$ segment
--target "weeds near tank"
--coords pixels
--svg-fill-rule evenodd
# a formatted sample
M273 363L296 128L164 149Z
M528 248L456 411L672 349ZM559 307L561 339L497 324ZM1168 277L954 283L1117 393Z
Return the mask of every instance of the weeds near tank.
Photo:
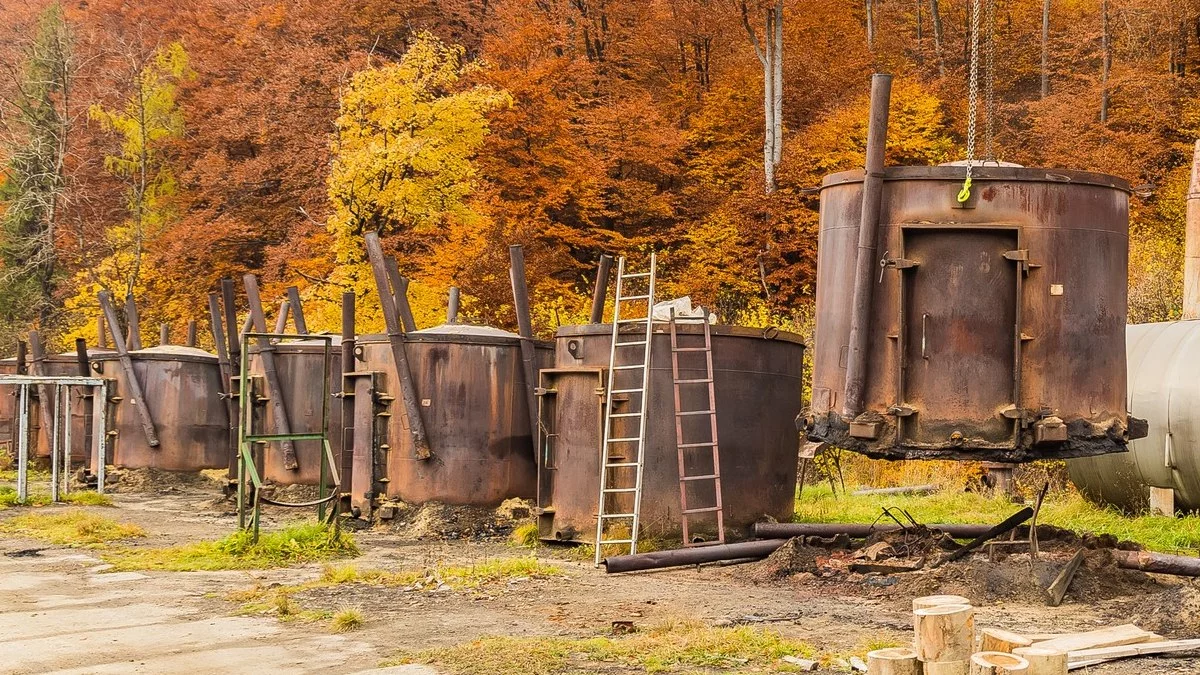
M797 500L794 520L798 522L869 523L875 522L883 506L901 507L922 523L997 523L1012 513L1013 505L1010 501L974 493L946 491L927 496L831 494L828 486L809 485ZM1200 516L1193 515L1177 518L1147 515L1129 516L1113 508L1104 508L1091 503L1074 491L1064 491L1047 497L1038 522L1082 533L1113 536L1120 540L1135 542L1155 552L1194 552L1200 548Z
M55 544L75 546L94 546L120 540L146 536L142 528L84 511L70 509L62 511L27 513L0 522L0 532L39 539Z
M365 618L361 610L357 608L344 608L335 613L330 622L330 631L337 633L343 633L352 631L361 628L365 622Z
M23 504L18 502L16 489L3 485L0 489L0 509L18 506L45 506L52 503L50 494L38 491L30 491L27 501ZM61 503L83 506L113 506L113 502L109 496L89 491L76 491L61 496Z
M710 627L695 621L665 623L627 635L601 635L580 638L558 637L489 637L456 646L401 653L386 665L418 663L434 665L439 669L457 675L484 675L519 672L535 675L552 675L571 672L607 670L618 664L623 668L651 672L669 672L681 669L732 669L743 671L770 669L785 672L793 668L779 659L786 655L809 657L814 651L808 644L785 638L771 630L747 627Z
M539 543L539 531L536 523L525 523L515 528L510 536L510 542L516 546L526 548L536 548Z
M114 570L204 571L238 569L265 569L356 556L359 552L351 534L316 522L289 525L278 531L262 532L257 543L252 540L251 532L240 531L216 541L204 541L167 548L129 548L105 554L104 559L113 565Z

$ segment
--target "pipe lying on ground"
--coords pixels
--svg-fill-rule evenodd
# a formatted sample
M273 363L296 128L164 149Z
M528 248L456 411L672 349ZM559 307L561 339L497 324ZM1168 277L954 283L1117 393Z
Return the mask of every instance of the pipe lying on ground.
M1200 577L1200 558L1176 555L1162 554L1146 551L1132 551L1114 550L1113 555L1118 567L1149 572L1194 577Z
M1034 516L1034 508L1026 507L1007 518L999 524L991 528L945 558L936 565L961 559L990 540L994 539L1015 529Z
M768 540L710 546L706 546L608 557L603 560L607 573L615 573L683 566L737 559L750 559L766 557L786 543L787 539L772 539Z
M829 537L844 534L852 538L865 538L877 533L899 531L901 526L893 524L877 524L873 526L868 524L789 523L756 523L754 527L755 536L762 538L788 538L802 536ZM944 532L952 537L962 539L979 537L991 529L992 525L968 524L931 524L926 527Z

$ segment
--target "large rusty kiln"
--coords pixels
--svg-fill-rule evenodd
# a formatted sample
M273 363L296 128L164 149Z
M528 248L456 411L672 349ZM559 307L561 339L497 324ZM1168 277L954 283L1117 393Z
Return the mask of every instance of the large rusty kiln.
M812 402L807 421L807 437L881 458L943 458L1010 462L1089 456L1123 451L1130 436L1144 435L1144 425L1129 417L1126 405L1125 343L1129 186L1121 179L1095 173L1002 166L975 167L970 199L958 202L965 167L890 167L878 175L878 218L871 264L854 266L863 242L864 171L850 171L828 176L821 186L818 276ZM856 291L866 291L867 303L857 305ZM855 349L854 332L862 333L861 351Z
M152 468L176 471L191 471L226 467L228 463L228 419L221 393L220 371L216 357L200 349L173 345L162 345L128 352L157 438L157 446L151 446L136 406L143 403L133 400L131 383L115 352L107 352L91 355L92 368L100 376L115 380L109 390L114 407L110 423L115 434L110 443L108 454L111 464L123 468Z
M801 405L803 343L800 336L778 330L715 325L711 327L713 371L719 432L721 488L724 496L724 521L728 530L743 530L764 516L788 521L793 513L799 439L793 420ZM554 367L542 370L539 392L543 438L540 450L537 499L539 534L543 539L594 541L598 506L605 378L609 364L612 324L564 325L556 334ZM651 367L641 505L641 532L674 536L681 529L680 470L676 444L676 408L673 396L670 337L666 323L655 323L651 349ZM689 483L689 504L713 504L712 481ZM611 494L607 512L625 512L632 509L633 494ZM716 519L699 516L688 522L693 532L713 534ZM615 419L614 435L637 435L636 422L632 417ZM685 467L690 476L711 472L711 459L692 455L687 462L708 462L708 467ZM681 394L706 397L704 403L682 400L685 409L707 409L707 390ZM681 335L703 333L700 325L679 323L677 329ZM624 349L614 366L627 365L637 358ZM698 372L681 368L681 377L696 377Z
M373 385L363 377L362 389L355 391L354 437L359 446L371 438L371 452L355 452L354 501L367 491L412 503L435 502L493 506L510 497L533 497L536 481L533 442L518 335L490 327L446 324L408 333L402 337L421 416L432 455L423 458L415 445L403 408L399 404L399 379L389 337L369 334L357 338L358 370L373 374ZM550 363L551 344L537 342L538 360Z

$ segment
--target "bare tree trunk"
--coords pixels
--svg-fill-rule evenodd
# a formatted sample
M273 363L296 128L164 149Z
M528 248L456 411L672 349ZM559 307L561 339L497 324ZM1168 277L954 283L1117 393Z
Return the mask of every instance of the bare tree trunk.
M867 37L868 48L873 50L874 42L874 31L873 0L865 0L866 37Z
M782 126L783 90L783 0L777 0L774 9L774 39L775 43L773 51L774 56L773 71L773 134L773 169L777 170L782 160L783 136Z
M1043 4L1042 15L1041 54L1041 98L1047 98L1049 91L1049 74L1048 70L1049 54L1049 32L1051 0L1044 0Z
M930 0L930 11L934 33L935 53L938 61L939 75L945 78L946 70L944 55L943 31L939 8L939 0Z
M1102 72L1102 89L1100 115L1100 123L1107 123L1108 119L1109 99L1109 90L1108 83L1111 66L1111 38L1109 32L1109 5L1108 0L1102 0L1102 47L1103 51Z

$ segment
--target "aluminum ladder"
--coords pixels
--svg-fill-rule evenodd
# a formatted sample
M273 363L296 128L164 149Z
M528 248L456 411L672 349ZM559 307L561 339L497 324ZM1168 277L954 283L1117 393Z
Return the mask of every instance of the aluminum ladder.
M669 325L670 331L676 438L680 489L681 522L684 547L725 543L725 536L720 471L720 464L711 333L707 317L697 320L681 319L687 323L699 323L703 325L703 346L680 346L677 325L681 320L672 313ZM690 534L689 519L693 515L716 513L717 540L693 542ZM688 484L711 480L715 501L712 506L689 507L687 498ZM687 456L691 450L711 447L711 471L692 475L687 474ZM680 378L680 354L703 354L705 376L700 378ZM698 385L707 387L707 400L701 409L685 409L684 401L694 401L696 396L681 396L681 387L693 388ZM694 438L687 440L684 430L686 422L707 417L708 440ZM699 371L702 367L690 366L684 370ZM691 424L692 429L701 428L700 424Z
M630 555L637 552L646 432L646 418L650 377L651 347L656 270L656 254L651 252L648 272L627 273L625 256L619 259L611 337L609 367L605 394L597 524L595 543L595 565L601 564L604 545L628 545ZM630 512L607 512L609 496L630 493L633 498ZM605 540L605 529L613 523L629 523L628 534ZM614 404L627 395L636 399L636 412L614 412ZM624 429L632 425L621 420L637 421L637 436L619 436L614 427L619 422ZM622 333L620 328L636 324L640 330ZM640 290L630 293L626 282L631 282ZM627 482L629 468L634 468L632 485ZM645 312L637 311L644 304ZM629 340L633 335L640 339Z

